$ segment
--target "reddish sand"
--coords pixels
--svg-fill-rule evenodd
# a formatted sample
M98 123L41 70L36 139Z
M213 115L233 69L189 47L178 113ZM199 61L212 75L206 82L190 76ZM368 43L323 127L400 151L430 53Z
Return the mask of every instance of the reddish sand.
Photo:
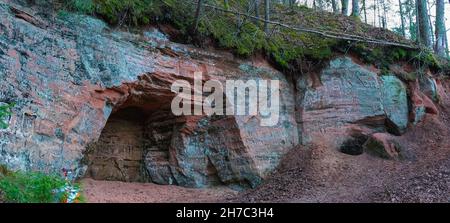
M159 185L151 183L129 183L114 181L98 181L91 179L83 179L82 183L84 190L84 194L88 202L93 203L123 203L127 202L138 203L166 203L170 202L174 203L189 202L216 202L219 200L236 195L237 192L234 191L225 187L221 187L201 189L194 189L175 186Z

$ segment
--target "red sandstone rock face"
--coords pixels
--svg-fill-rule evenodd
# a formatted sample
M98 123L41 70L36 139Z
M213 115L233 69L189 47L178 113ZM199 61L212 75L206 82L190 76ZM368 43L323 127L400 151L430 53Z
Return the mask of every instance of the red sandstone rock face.
M154 30L140 34L133 34L112 30L99 20L79 15L69 15L47 23L31 8L21 6L12 1L0 4L0 75L3 80L0 84L0 101L13 101L17 102L7 130L1 132L1 162L13 168L58 172L63 168L72 170L72 177L82 177L86 173L104 179L135 180L142 179L164 184L177 184L185 186L201 187L219 183L256 186L272 170L276 167L281 156L298 143L297 129L294 117L294 101L292 84L288 83L282 74L265 64L239 60L227 53L205 51L169 42ZM172 83L179 79L192 81L194 72L203 72L203 78L223 81L227 78L279 79L284 90L281 94L283 108L279 124L273 127L260 127L259 122L260 116L248 117L231 116L214 118L199 116L176 117L171 124L164 125L160 119L151 120L159 114L168 116L170 103L175 94L169 90ZM114 120L108 121L111 115L128 108L138 108L144 115L136 114L142 129L142 139L136 135L124 137L131 142L121 141L119 127L114 127ZM43 21L48 27L44 28L33 21ZM143 150L127 152L128 146ZM137 173L138 163L143 167L143 173ZM93 152L85 148L95 148Z
M84 16L69 15L51 22L37 16L34 10L9 1L0 3L0 77L0 102L16 101L16 105L7 130L0 130L0 162L12 168L56 172L64 168L72 170L72 177L82 177L87 174L97 179L133 181L150 181L161 184L175 184L192 187L201 187L221 184L256 187L278 164L281 157L297 144L319 144L331 149L339 149L342 143L355 135L367 136L394 128L400 134L406 130L406 124L419 122L425 113L439 114L431 96L438 92L441 98L446 88L436 80L436 88L422 86L418 83L410 83L408 99L402 82L395 77L382 78L373 67L349 57L338 57L315 75L299 75L295 83L288 82L283 74L273 69L264 59L257 57L247 60L238 59L225 52L208 51L170 42L157 30L152 29L135 34L113 30L99 20ZM203 72L203 80L250 79L280 80L280 117L278 125L266 127L260 125L261 116L187 116L175 117L170 110L170 102L175 95L170 89L172 82L181 79L192 83L194 72ZM400 73L411 72L409 66L400 66L395 70ZM130 109L137 112L123 116L119 114ZM408 121L407 112L414 117ZM408 110L408 102L412 105L412 110ZM394 87L396 92L389 92Z

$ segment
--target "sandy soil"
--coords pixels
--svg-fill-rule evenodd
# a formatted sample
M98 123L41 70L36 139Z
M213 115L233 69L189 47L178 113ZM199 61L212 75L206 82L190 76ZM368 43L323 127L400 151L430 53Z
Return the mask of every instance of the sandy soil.
M93 203L123 203L127 202L138 203L154 203L199 202L216 202L221 199L236 195L237 192L234 191L225 187L220 187L208 189L193 189L176 186L159 185L151 183L129 183L113 181L97 181L89 178L81 180L84 190L84 194L88 202Z

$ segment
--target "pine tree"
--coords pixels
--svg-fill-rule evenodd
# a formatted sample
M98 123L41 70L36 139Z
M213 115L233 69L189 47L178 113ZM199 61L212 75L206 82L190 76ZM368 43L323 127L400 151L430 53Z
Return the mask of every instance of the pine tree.
M341 0L342 7L341 9L341 13L344 15L348 15L348 12L349 0Z
M359 0L352 0L352 11L351 15L355 17L359 17L360 13Z
M447 53L446 52L446 37L445 16L445 5L444 0L436 0L436 14L435 31L436 39L434 49L437 55L442 56L440 57L445 57Z
M429 20L429 17L427 11L427 0L416 0L416 13L417 33L417 38L419 43L421 43L427 47L431 48L432 44L431 39L431 35L430 31L431 31Z

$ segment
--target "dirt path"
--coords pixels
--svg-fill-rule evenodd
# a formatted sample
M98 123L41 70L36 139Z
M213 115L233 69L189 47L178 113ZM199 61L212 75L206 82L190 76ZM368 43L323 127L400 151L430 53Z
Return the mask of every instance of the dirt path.
M224 187L220 187L212 189L193 189L176 186L159 185L150 183L129 183L113 181L98 181L90 179L83 179L82 183L87 202L94 203L145 203L188 202L215 202L221 199L236 195L236 192Z

